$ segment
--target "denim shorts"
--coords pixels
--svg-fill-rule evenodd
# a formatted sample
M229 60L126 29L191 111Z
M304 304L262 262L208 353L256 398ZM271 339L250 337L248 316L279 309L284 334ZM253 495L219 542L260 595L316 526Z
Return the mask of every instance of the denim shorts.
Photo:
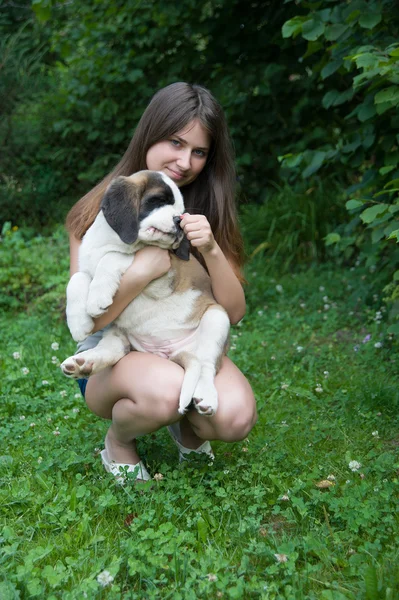
M78 379L77 382L78 384L83 397L84 398L85 398L85 394L86 388L88 381L88 379L82 378L80 379Z

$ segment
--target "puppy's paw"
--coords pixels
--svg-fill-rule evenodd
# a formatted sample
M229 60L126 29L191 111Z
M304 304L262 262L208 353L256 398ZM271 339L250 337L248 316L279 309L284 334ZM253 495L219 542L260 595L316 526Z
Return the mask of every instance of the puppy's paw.
M86 378L90 376L93 372L93 368L94 362L86 359L81 355L78 355L67 358L60 366L60 367L64 374L68 377L77 379L82 378Z
M94 325L94 321L88 314L84 314L79 316L78 318L71 317L70 315L67 315L67 321L70 332L73 339L77 342L85 340L91 333L93 329Z
M216 413L218 406L218 397L216 389L213 383L202 379L198 383L194 392L193 398L194 406L197 411L200 415L207 416L212 416Z
M106 291L102 291L98 290L91 290L88 297L86 307L87 312L91 317L96 318L104 314L111 304L112 304L113 298L111 294L106 293Z

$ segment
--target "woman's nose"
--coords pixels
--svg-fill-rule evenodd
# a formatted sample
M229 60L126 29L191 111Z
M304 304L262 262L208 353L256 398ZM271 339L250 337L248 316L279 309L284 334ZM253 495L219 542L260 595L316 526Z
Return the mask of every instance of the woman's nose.
M188 170L190 168L191 160L191 151L187 150L180 153L177 159L177 164L180 168L184 170Z

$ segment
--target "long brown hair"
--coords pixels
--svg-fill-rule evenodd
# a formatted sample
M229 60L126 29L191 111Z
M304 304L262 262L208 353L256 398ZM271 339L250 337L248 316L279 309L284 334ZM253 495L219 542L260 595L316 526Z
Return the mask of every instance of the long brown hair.
M210 135L212 142L207 162L203 170L193 182L181 188L187 212L193 214L203 214L207 217L216 241L228 259L237 266L237 274L243 262L242 238L238 227L235 203L235 183L236 179L233 148L222 108L209 91L202 86L179 82L159 90L154 96L140 119L132 139L124 155L113 171L76 203L68 214L66 222L67 230L78 238L82 237L93 222L98 213L102 197L112 179L120 175L128 176L146 168L146 156L150 147L182 130L196 118ZM194 250L194 254L203 262L202 256Z

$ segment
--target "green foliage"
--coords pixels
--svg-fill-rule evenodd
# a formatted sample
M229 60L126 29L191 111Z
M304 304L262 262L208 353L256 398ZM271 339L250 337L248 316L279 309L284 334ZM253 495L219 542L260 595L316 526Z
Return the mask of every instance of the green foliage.
M285 151L288 140L301 139L311 115L318 111L317 99L310 95L307 104L302 100L310 92L310 77L292 78L305 45L300 40L294 45L280 36L280 27L295 11L294 7L277 1L256 3L250 10L239 0L206 3L200 6L193 0L166 5L162 2L138 3L134 0L110 4L107 0L85 2L76 10L75 4L36 0L32 6L45 24L37 23L49 38L45 65L46 83L38 102L25 102L14 112L12 146L20 160L10 164L4 172L3 213L1 219L11 220L13 203L18 199L19 222L29 222L29 212L34 203L37 220L43 224L64 214L74 201L107 173L120 158L149 99L162 86L180 80L192 81L209 87L225 108L236 148L241 187L250 200L257 200L272 180L278 179L278 157ZM18 190L7 205L11 183Z
M313 70L324 93L322 104L326 110L333 128L323 139L319 147L281 156L282 166L305 178L317 172L321 168L350 169L352 184L347 190L347 195L356 195L345 206L355 217L343 235L341 230L325 239L328 245L334 244L347 254L360 252L360 259L366 256L369 265L390 262L391 275L398 267L399 253L395 247L397 240L399 203L398 199L399 163L399 120L396 113L399 103L399 47L398 42L399 20L391 0L374 1L356 0L349 3L334 1L326 9L316 2L307 3L308 14L294 17L283 26L282 33L284 37L301 36L308 41L308 49L303 58L311 57ZM356 231L362 223L367 231Z
M1 233L0 250L0 306L2 310L15 311L22 311L27 310L33 301L42 306L44 310L58 311L60 317L65 303L63 296L68 279L66 274L69 262L69 255L66 231L60 226L50 238L35 235L32 230L20 230L17 225L12 227L10 222L5 222Z
M343 192L335 181L323 182L315 179L313 186L294 189L287 185L269 191L263 196L261 205L254 204L242 205L240 211L240 222L242 226L248 255L252 257L260 253L264 254L267 262L268 268L275 269L278 264L280 269L291 268L295 265L325 259L327 255L326 246L324 241L329 232L345 218L345 211L343 203Z

